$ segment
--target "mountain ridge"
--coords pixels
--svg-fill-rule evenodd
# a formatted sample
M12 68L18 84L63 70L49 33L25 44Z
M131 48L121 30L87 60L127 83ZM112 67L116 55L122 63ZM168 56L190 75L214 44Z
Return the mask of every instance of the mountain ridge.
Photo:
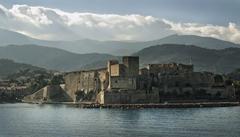
M196 71L208 71L212 72L223 73L230 72L238 68L240 68L240 62L239 64L240 56L240 48L230 48L218 50L214 49L208 49L199 47L192 45L182 45L170 44L167 44L163 45L159 45L153 46L143 49L138 52L137 52L132 55L138 56L140 57L140 61L143 66L143 64L158 63L167 63L172 62L188 64L193 63Z
M190 45L165 44L163 45L157 45L148 47L141 50L130 55L139 56L140 58L140 63L142 67L147 64L156 63L168 63L172 62L188 64L190 63L190 59L194 65L197 71L208 71L220 73L225 73L230 72L236 69L240 68L240 48L229 48L217 50L215 49L208 49ZM111 59L115 59L120 60L119 56L115 56L107 54L94 53L88 54L79 54L55 48L51 48L42 46L32 45L24 45L20 46L12 45L10 46L0 47L0 58L5 58L13 60L20 63L24 63L39 67L48 69L52 70L65 71L75 71L85 69L91 69L103 67L106 67L107 61Z
M14 45L27 45L25 44L32 45L39 45L43 46L56 48L66 50L72 52L81 54L94 52L106 54L110 54L119 56L128 55L132 54L140 50L153 45L171 44L194 45L200 47L211 49L222 49L231 47L235 47L240 48L240 45L234 43L213 38L209 37L203 37L192 35L178 35L176 34L172 35L159 39L151 41L101 41L88 39L84 39L75 41L50 41L42 40L31 38L27 36L16 32L0 29L0 38L1 44L0 46L4 46L13 44Z
M115 57L111 55L107 54L94 53L86 54L80 54L74 53L60 49L48 47L33 45L23 45L19 46L15 45L8 45L10 46L6 46L0 47L0 58L5 58L13 60L20 63L24 63L49 69L64 71L69 70L76 70L81 69L82 65L86 64L100 60L107 60Z

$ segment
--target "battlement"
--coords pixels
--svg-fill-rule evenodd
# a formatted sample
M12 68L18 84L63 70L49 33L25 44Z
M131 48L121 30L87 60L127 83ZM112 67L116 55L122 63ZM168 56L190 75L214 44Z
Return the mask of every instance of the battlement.
M167 64L149 64L147 67L147 69L150 71L148 72L154 74L161 73L182 73L193 72L194 68L193 65L178 64L176 63L171 63Z

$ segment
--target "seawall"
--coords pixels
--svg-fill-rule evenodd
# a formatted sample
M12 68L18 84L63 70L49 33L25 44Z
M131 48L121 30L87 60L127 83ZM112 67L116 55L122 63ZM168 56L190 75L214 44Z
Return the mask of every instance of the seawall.
M82 103L64 102L50 102L52 103L46 102L42 102L39 104L58 104L67 105L75 107L84 108L102 108L119 109L135 109L152 108L195 108L212 107L225 107L240 106L240 102L210 102L192 103L170 103L146 104L105 104L87 103Z

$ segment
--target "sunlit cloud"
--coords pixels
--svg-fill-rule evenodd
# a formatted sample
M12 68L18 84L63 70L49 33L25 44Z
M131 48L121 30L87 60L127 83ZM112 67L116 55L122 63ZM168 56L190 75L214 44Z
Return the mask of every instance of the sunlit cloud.
M161 19L151 16L146 16L135 14L126 15L110 14L85 13L83 12L67 12L59 9L55 9L38 6L18 5L14 5L8 9L0 4L0 28L2 28L18 32L34 38L49 40L77 40L85 38L101 40L134 40L143 41L157 39L164 37L168 35L178 33L178 34L195 35L212 37L237 43L240 43L240 27L234 23L230 23L226 26L221 26L210 24L188 23L183 23L175 22L165 19Z
M187 35L195 35L202 36L211 37L224 40L233 42L238 43L240 43L240 28L237 24L233 23L229 23L228 26L221 26L209 24L205 25L206 24L192 23L177 23L167 20L164 19L163 22L171 26L170 28L171 30L176 32L177 33Z
M171 33L165 28L169 27L160 20L151 16L145 16L133 14L131 15L104 14L85 13L73 12L74 13L65 12L61 10L42 7L34 7L26 5L13 5L12 9L7 9L0 5L0 27L12 30L19 32L23 32L29 36L36 38L43 39L60 39L71 40L76 39L87 38L103 40L145 40L150 39L159 38L159 36L165 36ZM157 30L161 28L161 31Z

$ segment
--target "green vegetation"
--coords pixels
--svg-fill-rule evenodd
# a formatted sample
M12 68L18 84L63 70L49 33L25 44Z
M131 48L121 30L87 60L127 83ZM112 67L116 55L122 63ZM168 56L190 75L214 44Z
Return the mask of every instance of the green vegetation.
M49 85L55 85L64 84L64 82L63 75L56 75L52 77L49 83Z
M22 74L27 73L29 70L34 71L43 71L44 69L30 65L21 63L17 63L11 60L7 59L0 59L0 79L3 78L1 79L7 78L7 77L12 75L13 74L17 73L21 75L22 77Z
M44 73L46 74L42 74L35 77L31 79L31 83L30 81L28 88L29 88L29 92L30 91L33 93L48 85L56 85L63 84L64 82L63 75L54 75L51 73Z
M15 85L22 86L27 86L27 90L32 92L33 93L47 85L56 85L64 83L63 76L64 75L58 74L59 75L54 75L54 71L49 71L45 69L41 68L26 64L21 63L17 63L11 60L5 59L0 59L0 77L1 79L10 80L10 83L14 83ZM1 98L12 98L10 97L5 97L7 96L3 94L2 96L4 96Z

